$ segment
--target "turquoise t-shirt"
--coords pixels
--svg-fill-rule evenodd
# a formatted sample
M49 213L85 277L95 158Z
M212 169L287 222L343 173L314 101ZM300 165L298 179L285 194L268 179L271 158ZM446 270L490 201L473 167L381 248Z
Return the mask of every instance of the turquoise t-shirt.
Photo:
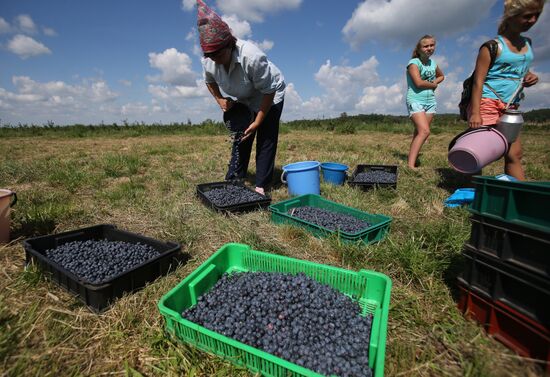
M531 63L534 57L531 47L528 42L528 51L524 54L518 54L511 51L500 35L498 41L501 48L501 53L495 60L493 65L489 70L486 77L485 83L491 86L497 93L501 100L507 103L519 85L521 85L522 79L528 71ZM500 99L484 84L482 96L484 98ZM515 102L519 101L516 96Z
M409 65L414 64L418 67L421 79L426 81L435 82L437 65L433 59L428 59L427 64L423 64L419 58L412 58L407 65L407 72L406 72L408 88L407 93L407 103L414 102L424 104L436 104L434 89L425 89L417 88L414 83L408 72Z

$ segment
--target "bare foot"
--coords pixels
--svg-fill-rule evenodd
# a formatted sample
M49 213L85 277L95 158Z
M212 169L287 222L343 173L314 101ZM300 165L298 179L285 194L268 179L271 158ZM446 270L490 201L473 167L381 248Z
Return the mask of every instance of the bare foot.
M265 192L264 188L260 187L256 187L255 190L258 193L265 196Z

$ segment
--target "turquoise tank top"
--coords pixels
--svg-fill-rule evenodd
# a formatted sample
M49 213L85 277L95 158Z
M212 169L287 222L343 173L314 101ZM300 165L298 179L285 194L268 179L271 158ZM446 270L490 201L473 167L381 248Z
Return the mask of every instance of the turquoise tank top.
M501 48L501 53L495 60L494 64L488 71L485 81L498 95L498 96L485 85L483 87L482 97L485 98L499 99L506 103L509 101L516 90L521 83L523 78L528 71L534 56L531 47L525 38L528 48L526 54L518 54L511 51L500 35L497 39ZM513 103L519 102L518 96Z
M417 88L414 83L408 72L409 65L414 64L418 67L421 79L432 82L436 79L436 72L437 64L430 58L425 66L419 58L412 58L407 65L407 72L406 74L408 87L407 94L407 103L416 102L414 103L431 104L435 104L435 95L433 89L425 89Z

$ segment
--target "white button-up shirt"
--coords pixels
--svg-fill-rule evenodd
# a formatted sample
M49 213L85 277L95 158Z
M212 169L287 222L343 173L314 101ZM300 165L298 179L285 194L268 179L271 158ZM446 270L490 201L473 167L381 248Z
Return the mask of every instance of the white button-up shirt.
M217 64L209 58L203 58L204 78L206 83L216 83L225 94L237 98L237 101L244 103L256 112L258 111L264 94L276 93L273 102L275 105L283 100L286 85L282 73L273 63L268 60L266 55L256 46L249 42L237 39L235 50L233 50L229 71L226 71L223 65Z

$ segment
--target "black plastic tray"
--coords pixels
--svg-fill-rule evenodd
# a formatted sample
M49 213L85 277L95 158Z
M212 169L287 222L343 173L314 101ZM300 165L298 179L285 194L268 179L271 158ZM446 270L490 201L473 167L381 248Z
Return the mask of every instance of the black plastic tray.
M361 188L361 189L366 190L373 188L375 186L382 188L397 188L398 170L396 165L377 165L359 164L352 173L351 177L347 180L349 185ZM359 173L368 172L370 171L382 171L395 174L395 182L389 183L383 183L374 181L370 182L354 182L355 178Z
M458 277L459 281L474 292L479 292L497 302L503 303L533 319L546 327L550 326L550 288L550 280L533 274L531 272L507 265L497 258L490 257L470 246L466 245L462 253L466 260L464 272Z
M189 258L188 254L180 253L181 247L178 243L163 242L137 234L117 229L115 225L107 224L98 225L57 234L32 238L23 241L26 257L26 264L35 263L38 267L49 275L51 279L70 292L74 294L94 312L99 313L108 308L115 300L124 294L136 291L143 287L148 283L176 268L178 264L183 263ZM146 244L158 251L160 255L110 279L99 284L90 284L47 257L45 251L73 241L100 240L100 239Z
M519 268L530 271L550 280L550 233L535 230L498 220L478 215L472 215L470 219L472 224L469 245L481 252L485 253L489 256L498 258L506 264L512 265Z
M271 198L266 195L264 199L227 206L219 206L215 204L206 197L205 193L211 190L222 188L228 186L237 186L242 187L250 191L255 193L255 191L246 186L241 181L225 181L221 182L217 182L201 184L197 185L197 194L204 204L220 212L244 212L251 211L262 208L267 208L271 203Z

